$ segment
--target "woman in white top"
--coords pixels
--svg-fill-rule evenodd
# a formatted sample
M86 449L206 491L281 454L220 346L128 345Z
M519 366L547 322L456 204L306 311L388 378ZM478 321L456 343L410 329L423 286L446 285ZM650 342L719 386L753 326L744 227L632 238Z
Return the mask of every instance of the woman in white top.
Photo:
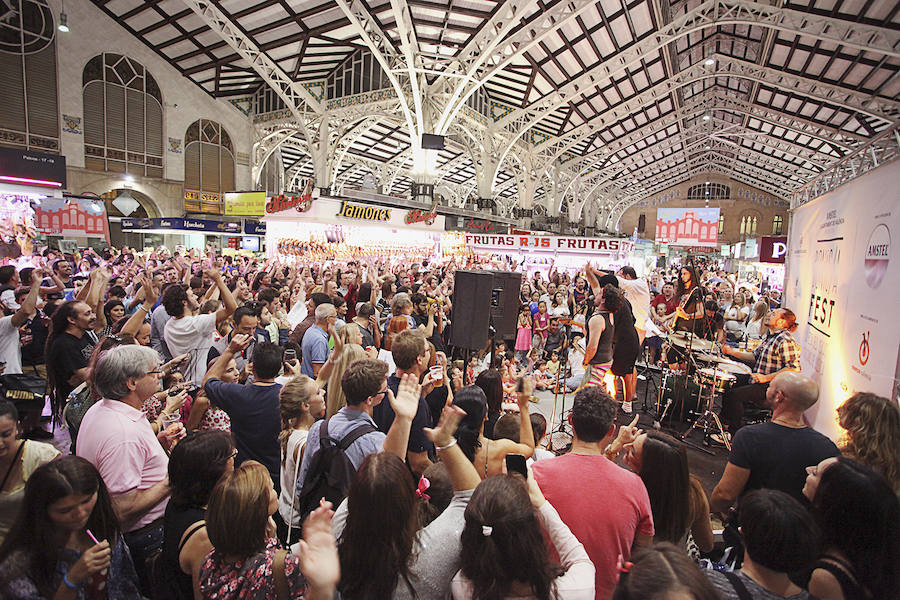
M563 522L554 508L544 497L529 468L527 486L520 475L497 475L484 480L476 489L465 512L466 523L461 536L460 570L453 579L451 589L454 600L468 600L474 597L484 597L489 589L507 599L551 598L555 600L593 600L595 569L583 546ZM543 531L546 531L560 558L559 566L550 562Z
M736 331L743 332L746 320L749 313L749 308L746 304L744 294L740 292L734 293L732 304L726 311L724 317L725 328L730 331Z
M745 331L746 338L761 338L766 334L767 330L764 324L766 316L768 312L768 305L764 300L760 300L753 306L753 313L748 322Z
M285 384L280 393L280 405L282 429L279 439L281 446L281 458L279 514L295 539L300 539L301 518L297 506L296 481L310 427L315 421L313 414L320 414L324 408L324 398L321 390L315 381L304 375L298 375ZM295 540L288 540L289 545Z
M40 466L59 456L60 452L50 444L27 440L17 440L18 413L14 405L7 401L0 401L0 482L0 544L5 539L14 520L18 518L24 495L25 484L33 472Z
M557 291L553 298L549 312L552 317L566 317L570 316L570 311L567 300L567 294L562 291Z

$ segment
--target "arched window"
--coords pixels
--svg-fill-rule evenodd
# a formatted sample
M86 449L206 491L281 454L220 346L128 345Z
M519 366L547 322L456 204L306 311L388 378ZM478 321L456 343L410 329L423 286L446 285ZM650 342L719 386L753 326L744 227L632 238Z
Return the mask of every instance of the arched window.
M641 213L638 220L637 229L639 233L644 233L646 229L646 213Z
M234 148L229 134L219 123L201 118L189 126L185 135L185 174L184 178L185 194L185 211L190 212L198 212L214 214L222 214L222 193L235 190L235 171Z
M0 144L53 153L60 152L59 111L57 97L56 27L52 10L45 0L4 0L0 5L0 78L3 102L0 111ZM73 119L72 125L80 128L79 124Z
M724 235L725 231L725 221L724 214L720 213L718 224L718 234L720 235Z
M784 222L783 216L779 215L775 215L773 218L772 235L782 235L783 227L783 220Z
M156 81L141 64L123 55L112 53L104 53L89 60L83 71L85 166L90 169L127 173L151 177L163 177L163 115L161 91Z
M758 216L750 214L745 214L741 219L741 235L755 235L757 232Z
M707 183L697 184L689 187L687 196L688 200L725 200L730 199L730 188L727 184L713 183Z

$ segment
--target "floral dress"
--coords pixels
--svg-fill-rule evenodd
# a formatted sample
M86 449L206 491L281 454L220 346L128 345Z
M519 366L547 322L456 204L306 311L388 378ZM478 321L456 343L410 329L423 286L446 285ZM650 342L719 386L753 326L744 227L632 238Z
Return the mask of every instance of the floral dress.
M202 597L209 600L276 600L277 596L273 568L276 553L279 549L277 539L269 538L266 543L266 549L242 561L228 563L221 554L214 550L209 553L200 569L199 578ZM306 582L301 573L297 557L289 552L285 557L285 572L289 597L293 599L303 599Z

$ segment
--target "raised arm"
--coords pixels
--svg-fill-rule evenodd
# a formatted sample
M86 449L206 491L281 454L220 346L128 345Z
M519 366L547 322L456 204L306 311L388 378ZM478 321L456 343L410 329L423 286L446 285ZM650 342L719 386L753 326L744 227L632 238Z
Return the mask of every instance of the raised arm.
M237 308L237 304L234 297L231 292L227 287L224 281L221 271L211 268L206 271L207 276L212 280L219 291L223 302L223 307L216 312L216 324L220 323L225 320L234 313Z
M237 354L244 351L249 345L252 339L251 336L244 334L237 334L232 336L230 343L222 354L217 358L204 377L203 382L203 387L209 379L221 379L231 359Z
M159 293L153 288L151 275L145 273L142 277L141 286L141 290L145 296L142 304L137 309L122 328L121 333L136 335L139 331L146 318L150 313Z
M448 405L443 408L440 420L436 428L424 428L425 434L435 446L438 452L442 463L446 466L454 491L472 490L480 483L481 479L472 462L468 460L457 444L454 435L459 423L466 413L457 406Z
M410 429L414 418L417 412L421 389L415 377L409 374L404 374L401 380L396 397L388 390L387 396L395 413L395 417L383 444L384 451L392 453L406 461Z
M42 277L42 271L38 266L32 273L32 284L28 293L21 304L18 310L12 315L11 322L12 326L18 328L35 312L38 295L41 289L40 284Z

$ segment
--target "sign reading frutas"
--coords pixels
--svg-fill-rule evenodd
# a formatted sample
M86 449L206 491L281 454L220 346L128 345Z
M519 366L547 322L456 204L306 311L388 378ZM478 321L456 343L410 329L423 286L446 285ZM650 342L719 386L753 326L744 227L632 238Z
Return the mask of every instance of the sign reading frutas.
M621 252L631 252L634 248L634 243L624 238L585 238L561 236L523 235L490 235L466 234L466 243L467 247L484 248L495 250L535 250L569 252L585 252L613 254Z
M339 217L354 219L386 222L391 220L391 210L389 209L371 206L359 205L349 202L343 201L337 215Z

